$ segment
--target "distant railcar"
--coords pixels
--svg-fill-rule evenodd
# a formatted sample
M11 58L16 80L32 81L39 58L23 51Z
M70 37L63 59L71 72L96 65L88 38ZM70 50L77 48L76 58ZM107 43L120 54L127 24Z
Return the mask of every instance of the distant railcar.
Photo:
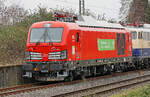
M132 39L133 49L133 54L132 56L133 60L133 64L136 65L137 68L141 68L143 66L141 65L149 66L145 64L150 64L150 28L142 27L126 27L131 31L132 35Z
M71 80L78 77L84 78L82 77L89 76L99 74L103 74L103 73L115 71L124 70L131 66L132 58L132 41L131 34L128 29L117 27L110 27L104 26L106 27L98 26L90 26L80 25L76 23L59 22L53 21L46 21L42 22L38 22L33 24L30 29L28 34L27 45L27 52L26 63L23 68L24 70L24 77L33 78L37 80L44 81L67 80Z

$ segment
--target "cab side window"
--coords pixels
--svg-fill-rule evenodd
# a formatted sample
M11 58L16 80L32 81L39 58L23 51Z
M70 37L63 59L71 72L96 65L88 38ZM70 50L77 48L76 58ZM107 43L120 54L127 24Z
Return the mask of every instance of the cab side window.
M147 32L147 39L150 40L150 32Z
M76 42L79 42L79 32L77 32L76 35Z
M130 32L132 33L132 39L136 39L137 37L137 32L135 31Z
M139 32L138 35L138 39L143 39L143 32Z

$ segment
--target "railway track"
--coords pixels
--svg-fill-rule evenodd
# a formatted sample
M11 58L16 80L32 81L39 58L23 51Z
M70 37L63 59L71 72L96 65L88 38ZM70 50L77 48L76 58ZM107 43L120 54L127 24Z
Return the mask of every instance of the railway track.
M125 80L119 81L114 82L102 85L99 85L88 88L80 89L73 91L72 91L61 93L55 94L57 95L52 95L52 97L72 97L70 96L75 97L88 96L90 97L92 95L101 95L103 97L102 95L105 95L114 92L112 91L117 91L123 88L131 87L132 86L143 83L148 82L150 82L150 75L143 75L141 76ZM20 93L31 92L33 91L45 89L55 87L70 85L77 84L85 81L81 80L78 80L76 81L68 82L64 82L52 84L44 85L40 85L40 86L36 84L32 84L19 86L9 88L1 89L0 90L0 97L6 96L19 94ZM93 78L89 78L88 81L91 80L103 79L114 76L124 75L136 72L141 72L139 71L133 71L135 72L131 71L133 72L127 72L115 74L109 75Z
M0 97L3 96L8 95L15 94L16 91L16 94L18 90L18 92L24 89L29 89L27 88L35 87L39 84L43 84L40 82L36 83L34 83L21 85L11 87L5 88L0 89Z
M148 83L149 82L150 84L150 75L146 75L146 76L137 77L132 79L124 80L116 82L103 85L95 86L90 88L80 89L82 90L73 91L57 95L51 97L105 97L110 96L114 93L119 91L123 89L131 88L131 87L146 83Z

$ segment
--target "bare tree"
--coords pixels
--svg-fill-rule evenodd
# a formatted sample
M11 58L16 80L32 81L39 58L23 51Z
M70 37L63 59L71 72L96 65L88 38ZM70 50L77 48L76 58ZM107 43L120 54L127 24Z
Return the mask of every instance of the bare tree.
M7 25L11 25L15 23L19 22L24 19L28 12L23 8L18 5L14 5L14 4L10 6L7 6L4 4L6 0L0 0L0 24Z
M6 0L0 0L0 24L2 24L3 17L5 8L4 3Z
M6 13L7 17L7 21L8 19L7 24L10 25L8 24L13 24L17 22L21 22L26 16L28 12L23 8L17 5L11 5L11 6L7 8L7 15Z
M120 11L119 15L120 13L120 17L119 17L121 21L126 22L127 20L128 13L130 9L132 0L122 0L120 1L121 5Z
M98 21L106 21L106 14L104 13L102 14L98 14Z

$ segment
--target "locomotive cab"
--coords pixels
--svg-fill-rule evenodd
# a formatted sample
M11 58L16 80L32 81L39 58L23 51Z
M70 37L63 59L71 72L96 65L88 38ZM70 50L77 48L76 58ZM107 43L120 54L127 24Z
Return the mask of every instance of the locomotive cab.
M67 66L66 62L68 54L66 53L68 52L67 47L66 40L67 36L67 31L68 31L64 24L58 23L58 24L51 22L43 22L39 23L36 23L32 25L30 29L28 35L27 44L26 63L28 64L24 65L23 70L25 71L23 76L31 78L31 77L35 77L35 79L40 80L47 80L45 81L52 80L64 80L65 77L68 76L67 72L65 68Z

